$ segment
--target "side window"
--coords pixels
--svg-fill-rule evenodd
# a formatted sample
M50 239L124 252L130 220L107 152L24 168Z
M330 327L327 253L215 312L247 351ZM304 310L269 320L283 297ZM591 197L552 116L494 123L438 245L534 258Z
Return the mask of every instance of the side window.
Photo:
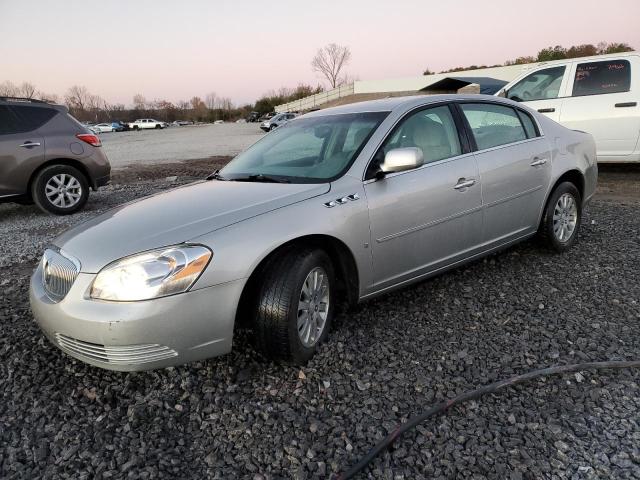
M0 135L12 134L17 133L24 131L21 126L19 121L12 110L7 106L0 106Z
M409 115L397 126L395 130L382 146L382 150L386 154L389 150L397 148L417 147L422 150L425 163L441 160L461 154L461 147L457 129L450 110L448 106L441 106L418 111Z
M507 97L517 101L528 101L557 98L559 94L561 84L566 68L565 66L558 66L537 71L527 76L511 87L508 91Z
M523 126L519 118L514 109L506 106L493 104L480 104L462 103L460 106L472 130L478 149L482 150L527 139L527 135Z
M574 80L572 95L575 96L592 95L625 92L629 91L631 77L629 60L611 60L578 64Z
M528 138L533 138L539 136L538 132L534 123L530 115L520 110L517 110L518 117L519 117L526 132Z
M32 131L41 127L55 116L57 112L56 110L50 108L26 106L22 106L20 107L13 107L16 114L21 120L26 130L24 131Z

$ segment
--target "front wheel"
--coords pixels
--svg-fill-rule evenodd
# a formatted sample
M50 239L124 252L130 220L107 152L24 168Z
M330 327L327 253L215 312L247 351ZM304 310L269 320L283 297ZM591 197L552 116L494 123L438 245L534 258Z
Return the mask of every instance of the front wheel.
M326 339L333 318L335 278L333 266L327 254L321 250L301 250L289 252L272 263L263 277L262 286L258 294L255 326L257 345L269 357L295 364L304 364L314 355L318 345Z
M544 242L551 248L559 252L564 252L573 246L577 241L579 231L582 217L582 206L581 196L578 190L574 184L570 182L563 182L553 191L545 208L543 218L540 226L539 233Z

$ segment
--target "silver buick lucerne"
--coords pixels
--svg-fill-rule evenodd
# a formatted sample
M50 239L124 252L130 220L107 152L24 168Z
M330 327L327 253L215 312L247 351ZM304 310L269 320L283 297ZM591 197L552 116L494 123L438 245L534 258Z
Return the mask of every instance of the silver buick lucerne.
M597 173L594 141L590 135L568 129L516 102L479 95L441 95L385 99L317 111L297 118L270 133L206 180L115 208L60 235L46 251L31 280L31 305L35 318L49 339L65 352L87 363L114 370L143 370L179 364L230 352L235 326L252 328L259 348L269 356L296 364L307 361L326 337L338 309L447 270L538 234L552 248L562 253L577 241L583 208L595 192Z

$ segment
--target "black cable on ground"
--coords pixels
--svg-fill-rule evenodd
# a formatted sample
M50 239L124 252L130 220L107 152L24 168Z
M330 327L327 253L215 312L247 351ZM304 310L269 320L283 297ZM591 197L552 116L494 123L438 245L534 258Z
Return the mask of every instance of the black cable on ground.
M486 394L493 393L506 387L532 380L541 377L590 370L617 369L640 368L640 360L635 361L592 362L577 364L556 366L532 371L493 383L459 395L454 398L438 404L421 414L409 419L406 423L401 424L391 433L376 445L359 461L347 471L334 477L335 480L346 480L352 478L361 471L379 454L391 446L394 441L404 433L413 428L430 417L443 413L454 406L467 401L476 399Z

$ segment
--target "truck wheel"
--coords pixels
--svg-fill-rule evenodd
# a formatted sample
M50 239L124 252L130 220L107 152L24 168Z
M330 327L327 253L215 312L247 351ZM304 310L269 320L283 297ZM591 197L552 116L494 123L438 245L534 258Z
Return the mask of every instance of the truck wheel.
M327 337L334 312L334 297L335 279L333 265L325 252L317 249L293 250L274 261L267 270L262 280L262 286L258 294L255 327L257 345L268 357L296 364L304 364L314 355L317 348Z
M67 165L53 165L45 168L38 173L32 183L31 194L35 204L45 212L60 215L66 215L76 212L84 206L88 198L89 192L89 185L85 175L75 168Z

